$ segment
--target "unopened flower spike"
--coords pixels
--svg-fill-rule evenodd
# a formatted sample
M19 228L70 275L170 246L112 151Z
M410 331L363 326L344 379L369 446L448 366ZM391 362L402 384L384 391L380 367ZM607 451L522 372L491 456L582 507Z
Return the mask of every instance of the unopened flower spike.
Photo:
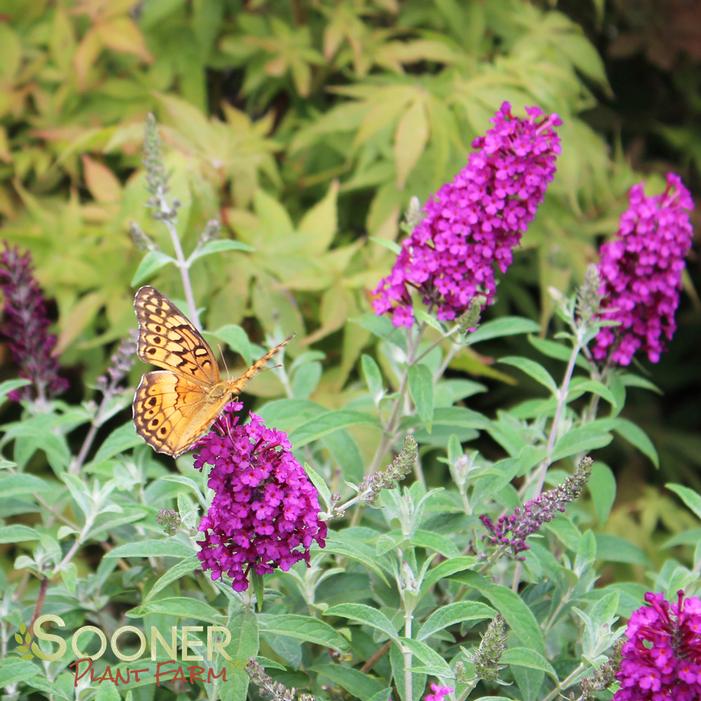
M155 243L143 230L137 223L133 222L130 224L129 233L132 241L137 248L148 251L154 251L158 249Z
M315 697L309 694L298 692L293 688L287 688L281 683L274 680L267 673L261 664L252 658L246 665L246 670L253 684L255 685L262 696L270 701L315 701Z
M694 202L678 175L671 173L667 175L667 187L661 195L646 196L641 183L636 185L630 190L628 210L621 216L616 238L601 246L599 270L602 281L600 291L603 297L601 319L618 322L616 326L606 326L599 331L593 344L592 353L597 360L604 361L608 359L619 365L627 366L637 352L645 353L651 362L658 362L666 344L672 338L676 328L675 313L678 306L686 255L691 247L693 232L689 216Z
M597 692L604 691L614 683L616 679L616 674L621 663L622 655L623 640L619 640L615 646L611 657L598 667L591 676L584 679L581 683L581 701L595 701L597 697Z
M198 555L203 569L211 572L212 580L228 574L234 590L242 591L249 587L249 574L265 575L277 568L287 570L301 559L309 564L310 548L314 541L324 548L327 526L319 518L318 494L303 468L294 456L287 436L284 432L266 427L260 417L251 413L249 422L242 425L239 412L244 406L239 402L231 402L226 407L208 434L197 442L194 465L196 470L211 465L207 484L215 493L211 504L199 527L205 538L197 543L200 549Z
M19 376L30 381L30 385L11 391L8 396L11 400L29 399L43 401L64 391L69 383L59 375L59 364L54 353L58 337L48 331L50 324L42 291L33 273L32 259L29 252L22 254L18 248L5 243L5 247L0 256L0 288L3 294L3 334L7 337L11 354L19 369Z
M484 537L491 545L510 550L513 557L521 559L520 554L529 548L526 539L539 530L544 523L552 521L559 512L564 512L568 504L577 499L582 493L591 473L592 459L584 456L573 474L569 476L558 486L541 494L528 502L522 507L517 507L512 513L501 516L495 523L486 514L479 517L489 534Z
M167 535L172 536L176 534L181 524L179 513L172 509L164 509L166 508L160 510L156 518L157 521Z
M501 615L497 614L488 625L478 648L475 652L472 659L477 677L486 681L495 682L498 678L501 669L500 660L506 648L507 632L505 621Z
M402 481L413 469L416 463L418 448L417 443L412 433L407 433L401 450L388 466L383 470L376 472L365 477L360 486L360 492L366 495L362 500L370 503L377 497L382 490L393 488L397 483Z
M596 265L590 264L586 270L583 282L578 291L576 299L576 318L579 325L588 326L595 317L600 313L602 299L600 274Z
M113 394L132 368L136 357L138 332L134 329L129 332L126 337L121 340L116 350L112 355L110 359L110 364L106 372L97 378L96 386L105 394Z
M411 294L415 290L426 306L434 312L439 320L454 320L466 311L471 300L478 294L485 294L487 305L493 301L496 287L495 266L505 273L512 261L512 251L533 218L555 173L555 161L560 149L560 141L555 129L561 122L557 115L545 115L536 107L526 108L527 118L518 118L513 115L509 103L504 103L493 119L493 128L472 142L474 150L462 171L450 182L444 185L425 203L420 218L410 215L419 222L405 239L391 272L374 289L373 307L377 314L391 313L393 325L410 327L415 322Z

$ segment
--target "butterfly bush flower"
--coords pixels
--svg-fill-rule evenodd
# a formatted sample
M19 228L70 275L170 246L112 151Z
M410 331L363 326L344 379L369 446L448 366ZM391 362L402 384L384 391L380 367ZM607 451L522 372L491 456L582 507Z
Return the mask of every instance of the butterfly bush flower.
M688 213L694 208L691 197L678 175L670 173L667 177L667 187L661 195L645 196L642 184L635 185L629 193L629 209L621 216L616 238L601 247L599 270L602 281L603 306L606 311L601 315L603 319L616 321L620 325L607 327L599 331L592 349L595 359L602 360L608 358L620 365L628 365L637 351L645 352L651 362L658 362L666 340L671 340L676 328L675 315L679 300L684 259L691 246L693 232Z
M208 434L197 443L194 466L198 469L211 465L208 484L215 492L211 506L198 527L204 534L198 555L204 570L209 570L213 580L225 574L231 578L234 590L242 591L248 588L248 575L251 570L260 575L272 572L277 567L285 571L301 559L309 562L309 548L314 540L324 548L327 526L319 520L319 506L317 493L302 467L294 457L288 438L284 432L265 427L260 417L250 413L250 421L242 425L236 413L244 406L239 402L231 402L225 409Z
M54 354L57 338L47 330L50 324L42 291L32 272L32 260L29 252L22 254L18 247L12 247L5 243L5 247L0 256L0 288L3 294L3 332L9 341L9 347L14 361L19 367L20 377L30 380L32 384L12 391L9 395L12 400L29 399L43 400L60 393L68 387L67 381L59 375L59 364Z
M455 690L451 687L439 685L431 682L430 687L432 693L428 694L424 697L424 701L441 701Z
M541 528L544 523L552 521L559 512L564 512L569 504L580 496L590 476L592 461L590 457L585 457L580 462L574 473L566 478L561 484L516 508L509 514L501 515L495 524L487 515L481 515L480 519L489 533L485 538L492 545L510 549L513 556L518 558L520 553L529 549L526 539Z
M512 262L512 250L533 218L555 173L555 161L560 149L560 140L554 128L562 123L556 114L545 116L538 107L527 107L527 118L514 118L509 103L505 102L492 120L494 127L473 142L474 151L470 156L467 164L452 181L444 185L424 205L422 218L402 244L401 250L390 274L380 281L374 292L373 308L377 314L392 312L393 325L411 327L414 318L410 288L415 288L424 302L442 320L452 320L461 315L476 295L484 294L486 304L492 303L496 287L494 265L504 273Z
M648 593L644 597L648 605L638 609L632 614L626 630L626 641L622 650L622 662L616 676L622 686L614 695L614 701L696 701L701 699L701 599L694 597L685 597L684 592L679 590L676 603L668 602L662 594Z

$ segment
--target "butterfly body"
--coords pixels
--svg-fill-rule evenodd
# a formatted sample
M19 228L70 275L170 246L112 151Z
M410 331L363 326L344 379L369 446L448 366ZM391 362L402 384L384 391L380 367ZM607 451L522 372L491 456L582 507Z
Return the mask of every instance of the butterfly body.
M234 379L222 379L212 350L195 327L168 299L152 287L146 285L137 291L134 301L139 327L138 358L163 369L145 373L136 391L133 406L133 419L137 432L157 451L175 457L187 451L208 429L229 401L240 393L244 387L291 338L289 337L262 356L241 375Z

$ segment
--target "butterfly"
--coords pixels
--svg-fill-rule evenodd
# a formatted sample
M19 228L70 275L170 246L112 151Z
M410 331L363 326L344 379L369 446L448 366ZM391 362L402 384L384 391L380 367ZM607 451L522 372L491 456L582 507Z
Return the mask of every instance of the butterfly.
M209 428L228 402L240 393L244 387L293 337L288 337L257 360L242 374L234 379L222 379L216 359L210 347L192 323L163 295L153 287L143 286L136 293L134 303L139 329L137 352L139 359L163 369L144 374L136 391L133 403L133 419L136 430L155 451L176 457L187 451Z

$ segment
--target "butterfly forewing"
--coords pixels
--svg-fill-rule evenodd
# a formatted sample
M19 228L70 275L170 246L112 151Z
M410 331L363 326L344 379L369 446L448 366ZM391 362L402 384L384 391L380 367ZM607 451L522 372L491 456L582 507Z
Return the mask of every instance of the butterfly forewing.
M209 346L189 320L166 298L151 286L144 286L137 291L134 302L139 328L138 355L143 361L173 372L195 381L209 385L215 384L220 381L220 375L216 359Z
M219 402L217 407L207 399L206 391L199 385L169 371L162 370L146 373L138 386L133 403L133 415L135 427L140 435L157 451L173 456L177 456L189 448L195 440L207 430L225 403L225 399Z

